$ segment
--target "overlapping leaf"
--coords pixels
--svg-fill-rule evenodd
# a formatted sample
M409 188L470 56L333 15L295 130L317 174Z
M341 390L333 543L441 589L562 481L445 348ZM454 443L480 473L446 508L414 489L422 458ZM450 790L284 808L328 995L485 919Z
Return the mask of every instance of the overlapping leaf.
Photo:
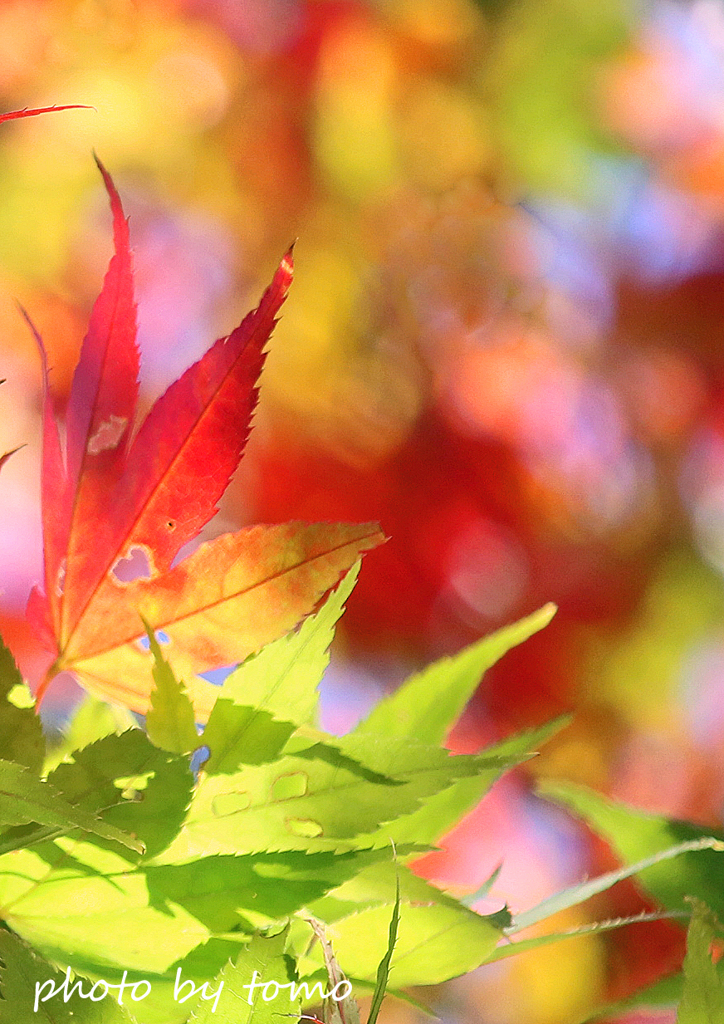
M363 747L345 746L344 750L318 743L296 754L289 754L270 764L248 766L232 774L209 775L200 780L182 832L168 854L183 859L206 853L256 852L262 850L343 850L371 844L354 838L417 808L420 800L451 785L456 779L475 775L491 766L498 773L511 762L502 760L492 763L480 756L451 756L438 748L409 743L378 740L373 751L368 743Z
M0 760L0 828L7 826L23 826L33 823L46 827L53 833L64 835L77 829L99 836L140 852L144 849L138 840L80 807L63 800L59 791L49 783L37 779L28 770L13 762Z
M13 856L0 859L0 915L10 927L56 963L69 963L77 970L106 977L109 967L161 974L210 936L209 929L189 912L169 901L160 908L151 907L144 872L128 859L94 844L59 840L32 850L22 850Z
M328 922L327 932L343 968L352 977L374 983L379 965L387 950L390 915L397 901L399 879L399 926L389 982L391 988L422 984L434 984L473 969L486 960L502 937L502 929L490 919L477 914L406 869L382 862L367 868L310 907L313 914ZM314 952L314 961L322 960L320 952Z
M683 968L684 974L684 983L682 997L677 1016L677 1024L717 1024L724 1019L724 985L721 972L712 960L712 945L719 936L721 929L714 914L702 902L694 901L693 913L687 936L687 950Z
M0 639L0 749L7 760L15 761L38 772L43 762L45 746L39 719L31 707L19 707L10 699L12 690L18 691L25 685L9 650Z
M293 980L289 958L285 956L287 928L275 935L267 936L259 935L254 937L249 945L240 952L235 962L226 966L208 987L215 993L224 982L217 1006L210 1000L198 1000L193 1014L189 1020L195 1024L278 1024L279 1018L299 1008L289 1001L289 990L277 990L277 1000L264 999L263 987L258 987L251 991L247 987L254 977L261 986L273 983L281 987Z
M112 179L99 162L113 213L114 254L93 312L73 380L65 423L65 446L54 413L47 362L40 338L44 384L42 491L45 554L44 591L32 591L27 614L47 652L47 670L39 691L40 698L58 671L71 671L91 691L140 711L147 711L151 686L151 657L139 642L143 635L140 615L169 638L168 659L187 682L197 717L206 718L218 692L196 674L241 660L297 625L363 552L384 539L375 524L293 524L253 528L221 536L175 566L174 559L212 517L244 450L258 393L257 381L265 359L264 349L292 279L292 252L287 253L259 305L227 338L221 338L164 393L139 427L136 421L139 358L136 343L136 317L128 226Z
M724 833L682 821L646 813L626 805L617 803L592 790L579 785L548 782L541 787L543 795L563 804L585 820L593 830L606 839L625 864L632 864L647 858L653 858L680 843L706 842L709 836L724 845ZM640 881L661 905L670 910L686 909L686 897L694 897L706 903L715 913L724 915L724 856L720 848L709 848L699 852L689 852L673 860L662 858L641 872Z
M483 674L508 651L547 625L555 612L555 606L549 604L513 625L505 627L465 648L452 657L444 657L409 678L393 693L381 701L343 742L346 750L354 743L358 749L374 751L382 738L439 744L443 741L479 685ZM566 724L567 719L560 719L537 729L522 733L484 751L487 762L475 776L459 778L454 784L428 796L408 815L400 816L377 834L368 836L370 843L409 842L434 842L447 832L463 815L476 805L498 777L511 766L527 759L552 735Z
M177 833L191 797L193 779L187 758L178 757L154 746L141 730L131 729L119 735L110 735L74 753L72 764L62 763L49 776L48 781L74 806L96 813L105 807L104 819L118 827L133 833L143 841L147 855L152 856L165 848Z

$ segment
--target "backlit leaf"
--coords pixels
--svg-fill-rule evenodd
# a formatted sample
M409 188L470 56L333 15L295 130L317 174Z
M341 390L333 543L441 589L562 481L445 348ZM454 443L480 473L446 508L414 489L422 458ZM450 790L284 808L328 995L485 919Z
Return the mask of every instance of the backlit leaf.
M38 699L59 671L71 671L90 692L144 713L149 709L152 657L142 646L141 614L151 628L169 636L167 658L175 674L186 681L196 719L206 719L219 691L197 676L202 672L239 662L299 624L364 551L385 539L375 525L290 524L249 529L215 538L176 566L173 560L211 519L245 448L258 393L257 381L265 359L265 347L291 282L292 258L288 251L257 308L226 338L221 338L160 397L141 424L137 422L138 366L135 304L128 224L111 176L99 162L113 215L114 253L92 315L70 391L63 449L49 386L46 352L37 331L44 381L42 494L45 554L44 591L33 589L26 614L47 654Z
M318 702L317 688L329 661L328 650L334 636L335 625L356 582L359 571L359 562L349 572L329 596L320 610L303 621L298 628L266 646L246 660L225 680L205 732L205 738L209 738L215 725L215 719L225 713L226 702L231 701L238 705L251 706L261 712L266 711L278 719L300 725L307 723L313 718Z
M350 977L374 983L379 965L389 946L390 917L396 902L398 878L400 886L400 922L389 979L391 988L403 988L410 985L435 984L471 970L483 963L495 948L503 933L487 918L477 914L402 867L383 862L368 868L310 907L313 914L327 921L327 933L342 967ZM322 957L315 952L314 957L318 962Z
M151 706L146 716L146 729L149 739L158 747L176 753L190 753L200 743L195 724L194 709L182 683L176 679L170 666L163 656L153 630L147 626L146 630L153 662L153 678L156 685L150 696Z
M214 931L228 933L246 911L265 915L272 919L283 919L315 900L353 876L370 864L390 857L389 850L361 850L339 855L330 852L314 853L295 851L249 855L223 855L201 858L182 864L149 865L145 868L149 891L154 905L161 906L159 901L168 900L183 907Z
M193 780L187 758L176 756L153 745L140 729L131 729L119 735L110 735L74 753L72 764L61 764L49 775L49 781L74 805L93 811L107 807L103 817L117 826L135 834L143 841L148 856L152 856L165 848L177 833L191 797Z
M278 989L293 980L289 959L284 954L288 929L283 929L279 934L268 936L255 936L249 945L240 952L234 964L227 965L208 987L213 993L223 984L217 1006L209 1000L199 1001L190 1020L195 1024L279 1024L280 1014L291 1013L298 1008L289 999L289 989ZM248 988L253 980L260 984L252 990ZM271 996L276 992L275 998L264 998Z
M200 780L183 830L169 852L179 858L211 853L230 853L288 849L339 850L371 844L352 839L414 809L422 798L447 787L458 778L479 773L486 763L476 756L450 756L441 749L382 739L374 749L351 746L342 750L319 744L268 765L249 766L234 774L207 776Z
M556 610L554 605L548 604L532 615L498 631L467 647L454 656L442 658L408 679L393 693L378 703L357 728L356 732L370 732L382 735L409 736L422 743L441 744L481 682L482 675L510 650L543 628L551 621Z
M565 805L574 813L584 818L593 830L606 839L625 864L632 864L645 858L653 857L682 842L706 841L709 836L724 843L724 834L719 830L707 829L685 822L649 814L610 800L591 790L579 785L546 782L540 789L543 795ZM724 855L716 849L704 849L699 852L685 853L674 859L662 859L639 873L640 881L661 905L672 910L686 909L686 897L693 896L705 903L716 913L724 912Z
M69 964L84 973L107 977L109 967L161 974L196 946L209 938L209 929L178 905L167 902L162 910L151 907L144 873L130 860L92 843L60 839L53 843L0 858L0 918L54 962Z

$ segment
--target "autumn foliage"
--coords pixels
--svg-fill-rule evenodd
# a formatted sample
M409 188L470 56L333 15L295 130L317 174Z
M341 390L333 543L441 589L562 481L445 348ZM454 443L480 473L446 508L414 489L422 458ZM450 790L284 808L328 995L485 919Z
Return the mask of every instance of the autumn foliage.
M241 457L249 433L267 342L292 279L292 250L285 255L259 305L227 338L221 338L164 393L140 425L136 420L139 360L129 227L111 176L97 161L112 205L115 251L93 312L72 383L62 444L42 339L36 334L43 364L44 386L42 488L45 571L44 590L33 589L27 614L47 653L47 669L37 692L41 700L55 674L70 670L87 689L142 712L147 709L151 683L149 650L138 642L145 636L142 618L168 638L170 658L191 689L198 718L206 718L217 692L196 674L239 661L298 624L363 552L384 540L377 525L295 524L254 527L211 540L176 565L175 559L211 519Z
M28 617L46 656L33 701L8 650L0 641L0 1024L17 1020L48 986L57 994L62 970L80 980L80 995L54 1008L57 1023L184 1024L211 1019L202 1004L176 1005L179 976L217 985L220 1024L270 1024L269 997L242 999L243 982L259 969L276 995L300 979L359 985L373 995L367 1024L375 1024L385 992L441 982L530 948L667 917L690 919L683 973L675 961L650 972L651 989L619 1005L680 1003L679 1024L722 1017L724 986L710 955L720 931L723 835L687 823L644 815L580 785L546 783L544 792L604 836L624 866L556 893L526 910L482 912L472 906L492 894L500 868L478 890L460 899L420 877L410 865L474 808L501 774L519 765L568 723L562 718L469 754L452 755L444 744L487 669L550 623L553 604L412 675L343 737L319 728L318 691L336 626L357 578L360 555L385 540L377 524L295 522L246 528L192 547L214 514L244 451L257 399L265 349L292 280L292 253L287 251L256 309L176 380L142 420L138 414L139 352L129 227L112 177L97 159L113 217L114 253L89 323L63 417L57 414L45 345L26 312L42 360L44 581L30 593ZM652 911L533 936L530 929L639 874L650 891ZM53 678L69 671L92 695L49 753L36 712ZM124 987L128 976L154 996L132 1018L120 1000L108 1016L81 1001ZM350 993L323 1012L326 1024L359 1024L359 1006ZM199 674L236 664L220 689ZM144 725L124 711L109 714L104 702L145 714ZM0 115L0 122L57 109L43 108ZM292 996L289 1017L311 1004Z

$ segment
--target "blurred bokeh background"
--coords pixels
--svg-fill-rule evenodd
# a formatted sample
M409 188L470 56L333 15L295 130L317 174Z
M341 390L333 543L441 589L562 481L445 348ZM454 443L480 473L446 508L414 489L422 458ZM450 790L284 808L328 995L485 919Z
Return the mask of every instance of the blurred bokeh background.
M640 806L709 823L719 822L724 801L724 8L720 0L207 0L0 0L0 107L85 103L95 107L4 125L0 145L0 452L24 444L3 470L0 512L0 628L17 650L31 656L22 616L29 587L40 576L38 359L15 302L26 306L46 339L56 388L64 395L110 251L110 220L92 148L114 174L129 214L136 261L145 404L254 305L288 244L296 237L296 280L274 336L252 441L212 529L215 534L251 521L379 519L392 541L368 556L338 639L324 697L326 725L341 732L408 671L552 600L561 607L555 623L492 670L450 743L462 751L573 709L574 723L529 770L507 779L419 870L459 893L472 892L503 861L494 896L519 908L614 862L604 846L534 794L536 774L575 779ZM426 994L444 1020L488 1024L566 1024L597 1000L622 994L676 965L684 943L676 927L658 924L546 948ZM633 886L623 886L566 922L637 911L644 904ZM388 1020L416 1021L412 1009L389 1006Z

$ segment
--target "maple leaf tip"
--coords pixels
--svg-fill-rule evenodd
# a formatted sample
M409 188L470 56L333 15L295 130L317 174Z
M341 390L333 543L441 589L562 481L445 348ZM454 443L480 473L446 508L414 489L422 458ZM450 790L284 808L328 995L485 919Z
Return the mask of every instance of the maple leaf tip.
M296 242L295 239L289 247L281 261L280 269L287 273L291 277L293 274L294 266L293 253Z
M113 204L115 199L120 208L120 198L117 190L110 173L103 163L95 150L92 150L93 157L98 168L103 178L104 184Z
M98 156L97 152L93 150L93 157L102 176L105 188L109 197L114 224L114 233L116 249L128 248L128 220L125 216L120 196L110 173Z

